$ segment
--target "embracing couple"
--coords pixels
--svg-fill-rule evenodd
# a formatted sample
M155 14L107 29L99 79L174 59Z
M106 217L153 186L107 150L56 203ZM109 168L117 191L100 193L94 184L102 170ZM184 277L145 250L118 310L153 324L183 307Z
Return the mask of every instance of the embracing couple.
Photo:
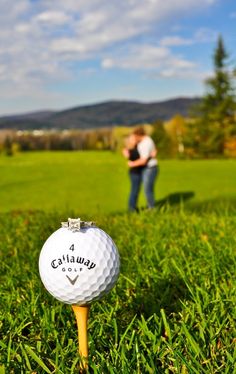
M129 172L131 184L131 189L129 199L129 210L133 211L137 210L137 202L140 189L142 183L143 183L147 204L149 208L153 208L155 205L154 190L154 186L155 180L158 174L158 168L156 156L157 154L157 150L155 145L151 137L147 135L142 127L138 127L132 132L127 141L126 148L123 149L123 154L128 160Z

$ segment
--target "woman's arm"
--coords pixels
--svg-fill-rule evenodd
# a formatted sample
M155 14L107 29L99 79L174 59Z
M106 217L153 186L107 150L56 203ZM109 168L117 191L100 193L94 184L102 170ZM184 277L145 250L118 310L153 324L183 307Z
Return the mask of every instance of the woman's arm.
M155 149L157 148L153 149L151 153L150 158L140 158L134 161L128 161L128 166L131 167L145 166L150 159L151 158L155 158L157 154L157 149Z
M123 156L128 159L129 159L130 155L130 153L128 149L127 148L123 148L122 151Z
M145 166L147 163L148 159L140 158L134 161L128 161L128 166L131 167Z

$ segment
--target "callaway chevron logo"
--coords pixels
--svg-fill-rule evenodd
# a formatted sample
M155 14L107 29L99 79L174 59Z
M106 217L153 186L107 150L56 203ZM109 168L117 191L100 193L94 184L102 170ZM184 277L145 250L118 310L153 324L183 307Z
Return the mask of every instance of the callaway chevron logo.
M66 276L72 285L74 285L76 282L79 276L78 275L73 279L71 279L67 274Z

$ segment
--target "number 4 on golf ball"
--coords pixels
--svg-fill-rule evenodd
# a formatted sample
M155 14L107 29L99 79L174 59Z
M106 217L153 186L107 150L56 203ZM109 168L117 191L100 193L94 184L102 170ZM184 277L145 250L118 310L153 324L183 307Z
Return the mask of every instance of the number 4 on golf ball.
M83 226L77 230L72 230L66 227L63 227L54 232L46 241L41 251L39 261L39 270L41 279L46 289L58 300L68 304L85 305L93 301L98 299L111 290L115 284L119 274L120 263L118 251L111 237L102 230L93 225L91 226Z

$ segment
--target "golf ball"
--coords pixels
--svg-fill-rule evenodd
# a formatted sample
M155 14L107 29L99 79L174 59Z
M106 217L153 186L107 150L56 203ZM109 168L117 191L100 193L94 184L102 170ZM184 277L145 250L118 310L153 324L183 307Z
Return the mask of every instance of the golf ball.
M109 291L114 286L119 274L120 263L118 251L111 237L102 230L96 227L86 227L74 232L66 228L61 228L54 232L46 241L41 251L39 259L39 270L41 279L48 292L60 301L69 304L85 305L101 297Z

